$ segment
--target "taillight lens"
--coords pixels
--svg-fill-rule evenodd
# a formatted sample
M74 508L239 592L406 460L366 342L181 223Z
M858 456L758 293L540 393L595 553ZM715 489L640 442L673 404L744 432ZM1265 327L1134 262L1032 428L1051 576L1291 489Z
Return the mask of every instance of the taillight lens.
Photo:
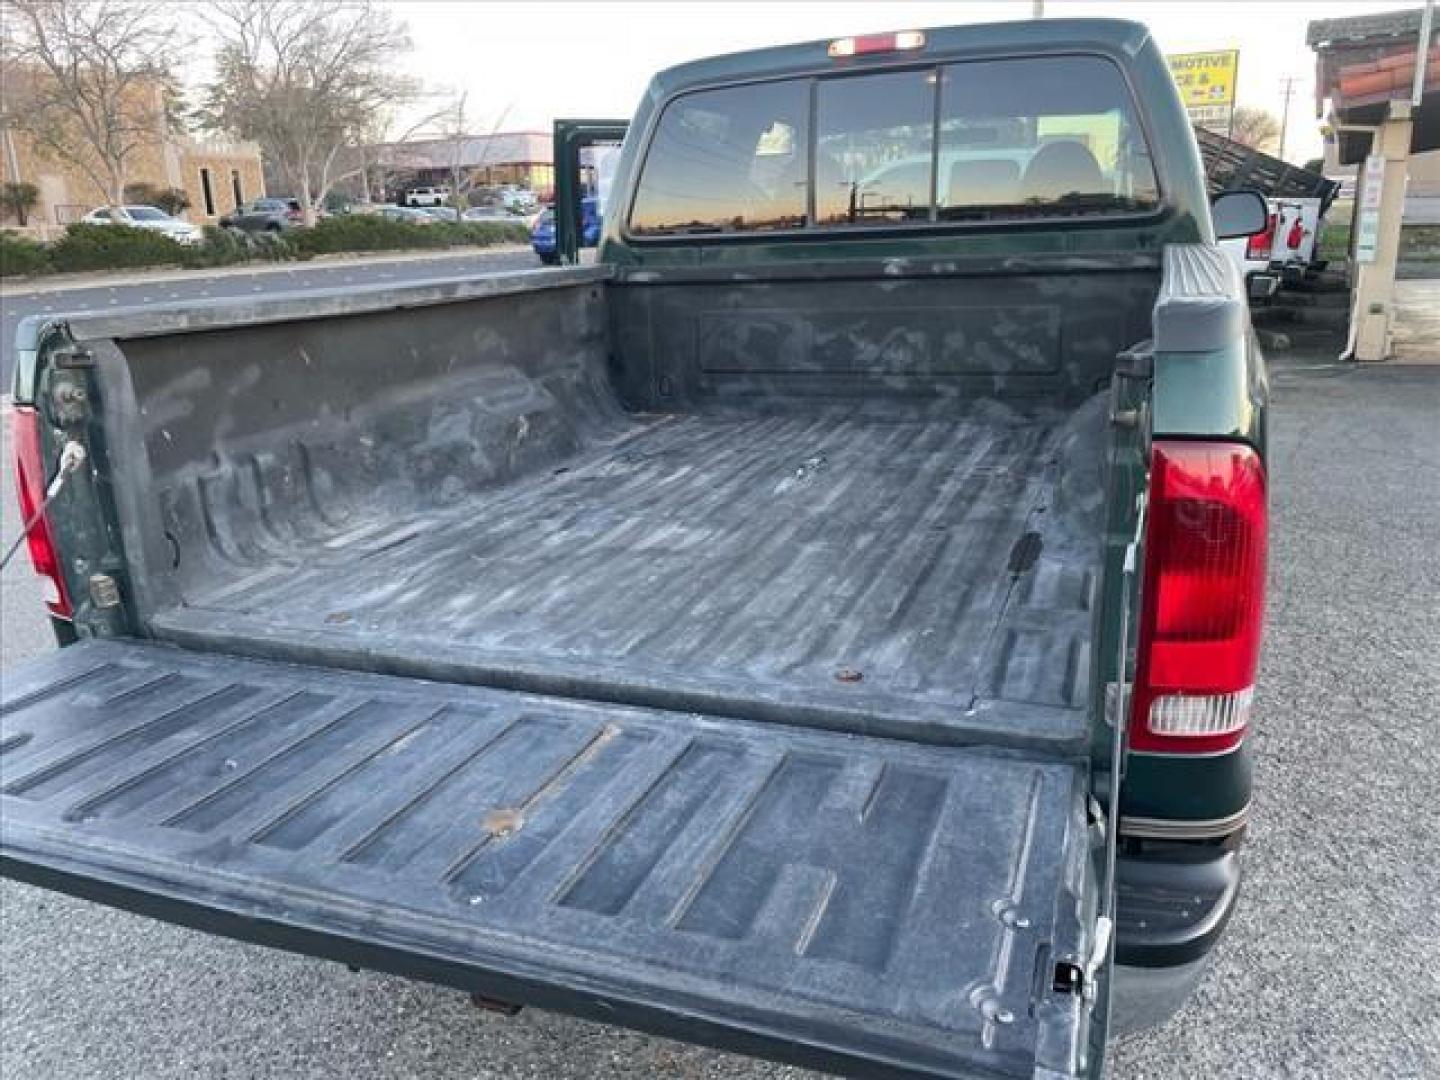
M48 479L41 448L39 418L33 407L17 406L13 409L12 424L16 464L17 490L22 522L28 522L43 503ZM68 619L73 613L48 520L43 514L29 532L27 542L31 560L36 572L49 583L45 600L51 614Z
M1268 216L1267 225L1264 231L1251 236L1247 242L1246 253L1246 258L1256 260L1263 259L1268 260L1272 252L1274 237L1278 223L1278 215L1272 212Z
M1153 446L1136 682L1129 742L1135 750L1210 752L1230 750L1240 742L1248 725L1262 633L1268 520L1265 471L1257 454L1248 447L1231 443L1159 441Z

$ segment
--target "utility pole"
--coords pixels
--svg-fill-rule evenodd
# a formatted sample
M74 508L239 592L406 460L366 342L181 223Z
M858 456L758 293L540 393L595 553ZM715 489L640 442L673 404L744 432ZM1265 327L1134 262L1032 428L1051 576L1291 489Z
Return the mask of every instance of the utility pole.
M1044 16L1044 0L1033 0L1032 7L1032 18L1041 20Z
M1281 127L1277 157L1284 161L1285 148L1288 126L1288 118L1290 103L1296 84L1300 81L1300 77L1295 75L1285 75L1281 80L1284 97L1282 112Z

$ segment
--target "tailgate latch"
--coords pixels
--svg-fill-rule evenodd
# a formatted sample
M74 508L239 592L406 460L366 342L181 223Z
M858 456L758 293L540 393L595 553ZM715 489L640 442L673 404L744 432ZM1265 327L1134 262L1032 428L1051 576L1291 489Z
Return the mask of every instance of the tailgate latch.
M1081 989L1086 1001L1093 1002L1097 995L1097 987L1099 975L1105 965L1110 949L1114 927L1112 919L1107 915L1101 915L1097 920L1089 957L1085 961L1083 982Z

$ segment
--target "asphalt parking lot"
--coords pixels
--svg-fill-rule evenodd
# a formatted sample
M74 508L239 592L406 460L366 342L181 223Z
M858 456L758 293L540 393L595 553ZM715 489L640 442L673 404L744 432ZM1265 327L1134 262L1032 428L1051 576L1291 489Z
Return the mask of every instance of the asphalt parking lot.
M1440 1077L1440 872L1437 867L1440 683L1440 366L1356 368L1293 353L1273 364L1271 617L1256 734L1257 792L1242 906L1196 999L1169 1025L1113 1048L1113 1077ZM508 1019L478 1012L456 993L203 936L7 882L0 886L0 1075L17 1078L326 1076L405 1077L793 1077L799 1072L533 1011ZM2 671L52 647L23 557L4 574L0 610ZM8 465L1 504L6 539L17 527Z

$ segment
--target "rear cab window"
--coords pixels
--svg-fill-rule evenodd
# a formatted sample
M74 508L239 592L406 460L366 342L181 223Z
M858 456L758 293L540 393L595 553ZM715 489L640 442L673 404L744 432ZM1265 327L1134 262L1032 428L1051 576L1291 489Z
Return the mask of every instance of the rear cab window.
M664 236L765 231L803 227L807 219L809 86L805 79L702 91L676 99L666 107L650 145L629 221L630 231L636 235Z
M1128 86L1115 64L1099 56L1068 55L959 62L901 69L791 79L682 94L664 108L642 165L627 228L638 239L885 227L923 228L979 222L1088 218L1149 212L1161 206L1156 175Z
M886 224L899 221L929 220L931 204L931 149L934 131L935 70L929 69L871 74L819 80L816 93L817 131L815 178L816 217L820 226Z

